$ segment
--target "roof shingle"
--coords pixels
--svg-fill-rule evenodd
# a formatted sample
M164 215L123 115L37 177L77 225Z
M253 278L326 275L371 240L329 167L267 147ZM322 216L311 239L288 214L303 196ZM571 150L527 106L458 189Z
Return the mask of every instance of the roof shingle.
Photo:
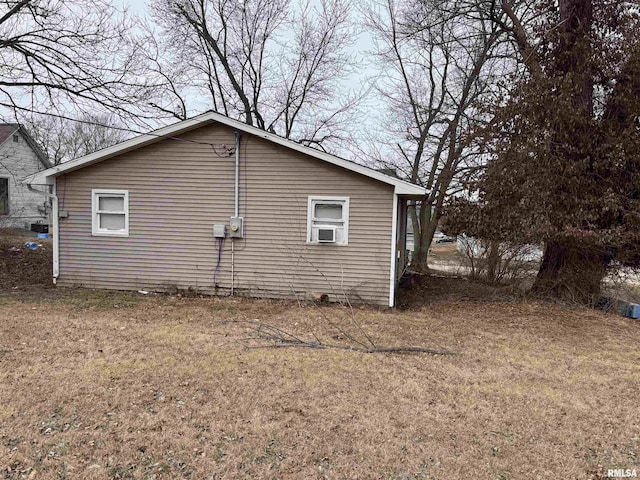
M17 124L5 123L4 124L0 124L0 144L4 142L10 136L21 127Z

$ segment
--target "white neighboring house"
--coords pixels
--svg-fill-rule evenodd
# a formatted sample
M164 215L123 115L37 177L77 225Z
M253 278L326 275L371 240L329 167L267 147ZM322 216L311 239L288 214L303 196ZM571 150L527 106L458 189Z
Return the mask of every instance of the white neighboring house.
M31 224L36 223L48 224L47 201L43 196L29 190L26 185L21 184L22 179L52 166L43 152L25 128L19 124L5 123L0 125L0 227L25 228L29 229Z

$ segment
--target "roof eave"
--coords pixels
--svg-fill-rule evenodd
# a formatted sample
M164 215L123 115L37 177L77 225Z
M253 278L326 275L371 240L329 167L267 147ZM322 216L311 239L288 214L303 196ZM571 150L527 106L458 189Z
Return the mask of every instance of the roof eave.
M44 170L35 174L33 174L22 179L20 183L24 185L52 185L54 182L55 175L44 175L42 174L48 170Z
M166 139L173 135L178 135L207 124L206 119L200 119L203 115L200 116L165 127L148 134L144 134L84 156L68 161L37 173L28 179L34 184L51 184L53 177L80 169L102 161ZM180 124L180 128L175 127Z
M402 185L397 185L395 189L395 194L400 195L406 197L410 197L417 200L423 199L428 193L426 189L417 185L411 184L404 184Z
M46 169L52 168L53 164L49 159L45 153L37 142L28 131L24 126L20 125L18 130L21 134L38 159L43 167Z
M161 128L151 133L139 136L113 146L50 168L34 175L29 179L29 183L38 184L53 184L53 177L79 169L107 159L186 132L213 122L217 122L227 126L264 139L271 142L302 153L326 162L363 175L394 187L395 194L424 196L427 192L424 188L387 175L356 163L314 149L265 131L215 112L208 112L186 120Z

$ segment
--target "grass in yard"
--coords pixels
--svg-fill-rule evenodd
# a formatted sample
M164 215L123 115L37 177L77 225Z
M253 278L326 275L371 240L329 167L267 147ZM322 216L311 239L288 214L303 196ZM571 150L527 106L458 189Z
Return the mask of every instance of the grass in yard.
M261 320L310 339L315 336L334 342L345 341L326 319L350 328L351 313L338 307L301 308L292 303L209 298L192 299L164 296L58 290L61 300L39 301L35 298L4 296L0 308L0 471L5 478L74 479L148 478L235 479L431 479L474 478L491 479L604 478L607 468L635 468L640 472L640 323L583 309L570 310L533 303L473 303L442 301L420 310L389 312L356 308L354 316L380 344L443 347L460 352L458 356L364 354L350 351L294 348L247 348L254 333L242 320Z

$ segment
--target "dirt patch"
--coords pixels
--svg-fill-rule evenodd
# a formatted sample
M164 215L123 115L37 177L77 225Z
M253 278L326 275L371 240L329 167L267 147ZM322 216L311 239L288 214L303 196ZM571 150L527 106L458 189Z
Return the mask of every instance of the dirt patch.
M440 272L432 270L429 274L423 274L411 273L401 280L398 296L398 308L403 310L410 309L417 309L437 303L455 301L487 303L496 302L505 302L520 301L523 297L523 293L511 286L497 286L470 280L465 277L454 275L447 272Z
M151 478L280 479L410 479L487 478L491 479L604 478L607 468L637 468L640 443L640 324L582 309L570 310L525 302L500 303L438 302L420 310L388 312L359 308L352 311L334 306L302 308L293 303L211 298L187 299L173 296L122 294L81 290L57 303L0 298L0 469L4 478L73 479ZM381 345L423 345L457 350L459 356L375 355L344 351L293 348L250 348L254 334L244 320L260 320L293 332L303 338L346 341L336 325L357 335L354 320Z
M68 300L75 302L79 298L91 297L104 299L108 305L111 292L95 292L85 295L75 293L75 289L55 288L52 283L52 241L47 239L37 239L34 234L22 230L0 229L0 297L9 297L25 300ZM435 302L454 300L475 301L491 301L513 299L513 291L508 288L498 288L476 282L472 282L446 272L433 271L431 275L423 276L414 276L401 284L398 307L405 309L417 309ZM443 244L433 246L436 255L451 257L456 255L455 244ZM42 246L35 251L25 247L25 243L35 241Z
M35 287L41 289L52 285L52 241L48 239L39 239L32 233L19 230L7 229L0 229L0 290L31 290ZM35 242L40 246L34 251L25 246L25 242Z
M430 259L434 259L443 257L448 258L463 258L460 254L457 249L457 242L445 243L440 243L440 244L433 242L429 250L429 255Z

